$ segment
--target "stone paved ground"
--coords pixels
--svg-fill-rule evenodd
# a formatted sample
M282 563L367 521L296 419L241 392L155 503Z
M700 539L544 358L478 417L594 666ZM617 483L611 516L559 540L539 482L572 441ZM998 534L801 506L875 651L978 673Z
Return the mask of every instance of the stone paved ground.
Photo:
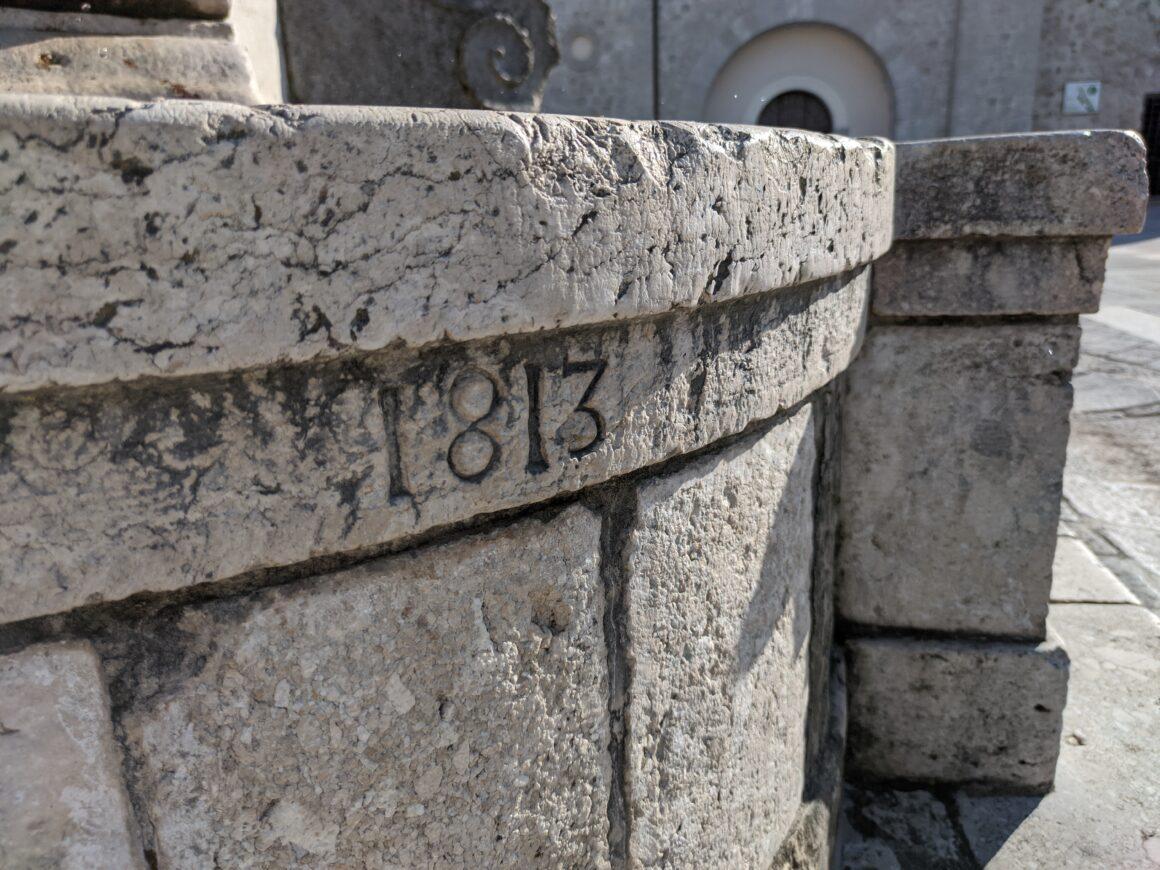
M1101 313L1083 318L1083 352L1074 378L1075 403L1064 488L1065 494L1049 624L1062 638L1073 661L1055 791L1045 797L978 797L959 791L872 791L848 786L842 825L842 868L949 870L960 868L1091 868L1155 870L1160 867L1160 200L1153 200L1144 234L1118 239L1111 253Z

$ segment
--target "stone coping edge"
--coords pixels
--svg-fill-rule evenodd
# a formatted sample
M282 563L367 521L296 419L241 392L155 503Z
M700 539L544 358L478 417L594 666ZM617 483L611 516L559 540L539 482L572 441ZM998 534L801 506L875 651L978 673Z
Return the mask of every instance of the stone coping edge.
M893 206L893 144L792 131L676 122L640 122L472 111L303 106L255 108L190 100L144 104L112 98L0 96L0 316L0 390L12 392L167 375L211 373L330 358L396 346L415 347L622 320L785 288L845 273L880 256L890 247Z
M897 239L948 239L965 236L1053 237L1058 236L1104 236L1138 232L1143 225L1148 198L1145 146L1140 136L1132 131L1088 130L989 136L898 143L895 226Z

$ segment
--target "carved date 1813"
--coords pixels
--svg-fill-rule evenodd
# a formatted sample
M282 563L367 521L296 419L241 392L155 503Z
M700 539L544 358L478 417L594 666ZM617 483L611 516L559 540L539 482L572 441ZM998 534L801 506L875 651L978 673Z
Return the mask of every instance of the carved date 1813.
M448 440L444 458L454 477L466 483L480 483L493 473L503 460L505 449L512 449L511 417L522 416L526 427L526 456L522 467L530 475L544 474L552 467L552 441L558 446L557 455L578 460L595 451L608 434L606 417L597 407L596 397L607 367L606 359L565 360L553 371L531 361L521 364L526 400L512 403L511 388L501 377L476 365L467 365L450 379L447 389L435 388L441 408L439 416L448 420ZM390 482L389 494L392 501L413 496L408 484L408 463L403 421L413 416L405 412L430 383L413 386L388 385L379 390L379 403L383 417ZM563 421L550 432L551 420L564 416ZM567 409L557 407L563 402L571 402ZM559 389L574 384L575 388Z

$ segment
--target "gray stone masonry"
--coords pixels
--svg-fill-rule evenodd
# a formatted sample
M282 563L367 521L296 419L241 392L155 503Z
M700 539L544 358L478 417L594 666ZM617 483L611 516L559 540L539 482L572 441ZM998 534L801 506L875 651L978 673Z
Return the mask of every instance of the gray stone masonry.
M1058 755L1062 712L1066 699L1068 657L1056 643L1033 644L890 639L855 639L847 642L850 716L847 774L857 781L902 781L912 783L970 783L984 788L1042 792L1050 788Z
M1071 324L999 324L988 326L875 325L847 378L842 432L843 454L841 485L842 536L838 606L842 619L862 626L997 635L1037 640L1043 637L1060 503L1072 392L1067 378L1078 356L1079 328Z
M1075 315L1097 309L1110 236L1139 228L1147 201L1143 145L1133 133L1097 132L1003 136L905 144L898 147L894 247L874 268L871 327L864 352L845 377L838 608L847 638L891 634L891 640L851 639L849 775L856 779L975 783L978 787L1042 791L1051 783L1066 681L1066 657L1033 646L1044 639L1072 396L1070 376L1079 352ZM1028 692L1043 694L1042 709L1027 709Z
M130 795L133 844L124 866L627 867L824 864L832 846L845 731L840 677L831 681L838 377L859 353L869 320L870 263L890 245L893 145L786 131L472 112L239 106L16 96L0 100L0 210L0 488L0 648L20 657L48 638L91 642L99 652L87 681L122 760L112 783ZM13 779L21 789L54 762L34 746ZM71 841L54 833L42 848L59 851Z
M128 798L122 782L120 748L114 743L109 708L98 659L89 643L75 642L32 646L0 658L0 866L13 869L50 867L71 870L135 870L144 866Z
M1120 133L908 145L896 205L893 144L780 130L442 110L287 107L10 95L0 99L0 778L3 864L191 868L209 866L824 867L829 861L844 756L853 778L1042 791L1051 784L1067 677L1067 656L1043 636L1077 335L1073 314L1095 306L1107 236L1132 222L1142 184L1139 140ZM834 665L835 611L849 650L849 742L841 664ZM911 245L871 274L891 243L893 215ZM120 16L108 28L177 27ZM459 3L431 6L434 15L478 12Z

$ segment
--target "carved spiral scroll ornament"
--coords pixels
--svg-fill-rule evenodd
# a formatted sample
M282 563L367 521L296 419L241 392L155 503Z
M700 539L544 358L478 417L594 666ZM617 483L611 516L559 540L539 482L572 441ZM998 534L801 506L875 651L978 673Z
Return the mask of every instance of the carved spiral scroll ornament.
M458 47L457 70L460 81L466 91L482 108L533 111L538 109L548 74L559 59L552 13L543 0L436 0L437 4L446 8L478 15L466 28Z
M508 15L497 14L477 21L467 31L459 47L459 72L464 85L488 108L507 107L523 101L520 97L521 88L528 82L534 69L535 51L529 32Z

